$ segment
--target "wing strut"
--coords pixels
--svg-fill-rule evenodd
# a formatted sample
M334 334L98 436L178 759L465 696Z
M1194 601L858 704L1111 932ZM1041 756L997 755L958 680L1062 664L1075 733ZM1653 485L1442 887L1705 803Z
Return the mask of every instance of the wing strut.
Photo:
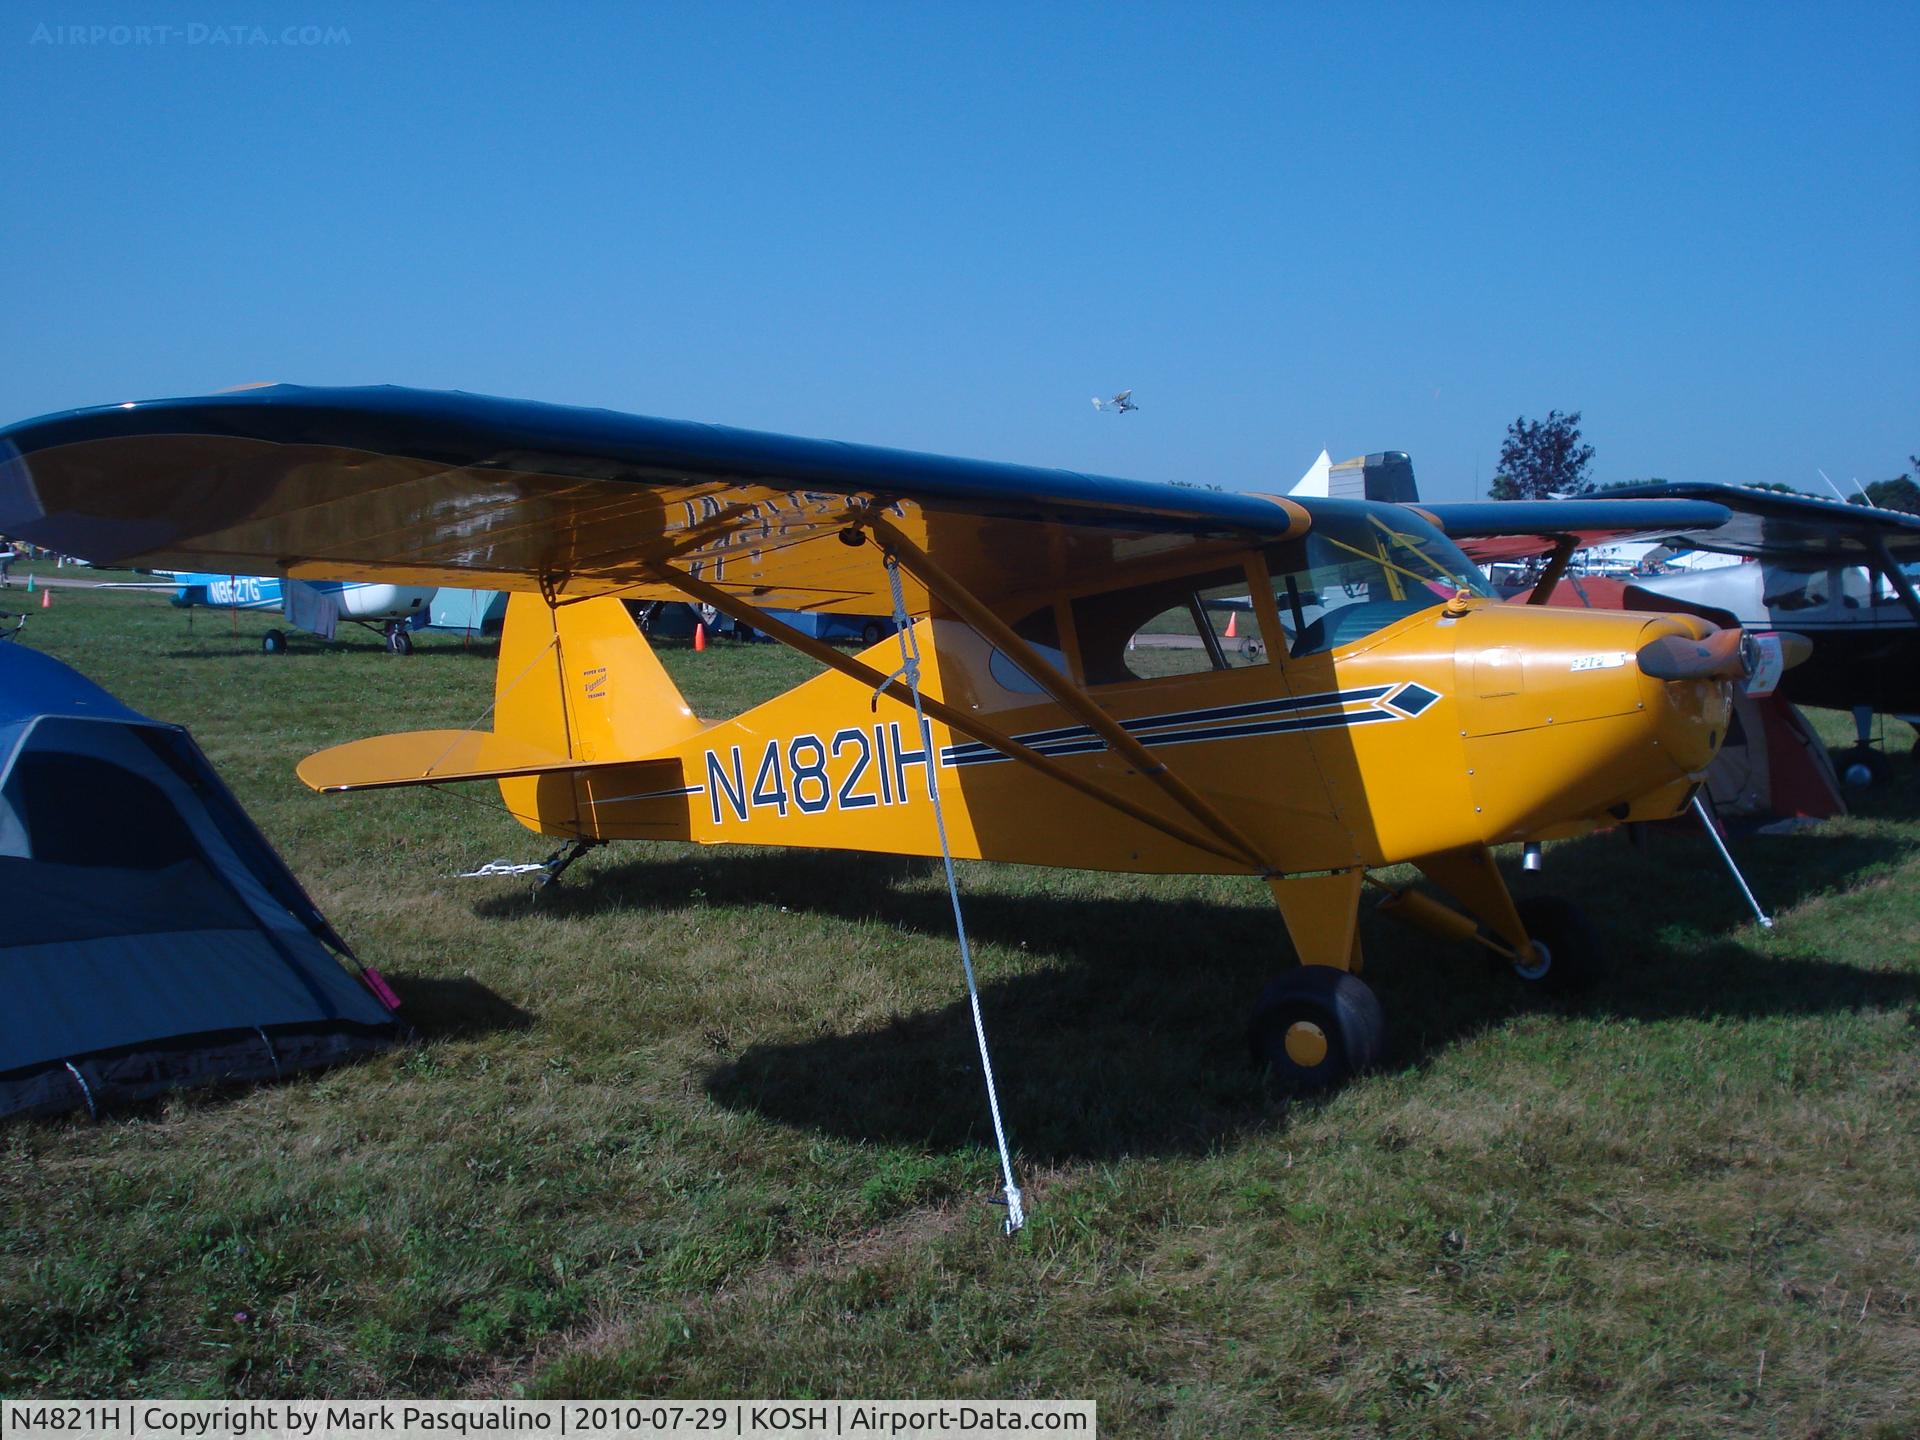
M928 764L927 787L937 831L976 1036L1003 1177L1008 1215L1004 1230L1010 1237L1024 1227L1023 1195L1016 1182L1002 1118L977 983L951 849L944 821L936 766ZM897 557L888 555L886 565L892 595L896 633L902 657L901 672L911 692L920 742L932 756L933 748L920 687L921 656L918 636L906 607Z
M1578 542L1577 536L1563 535L1557 541L1551 555L1526 603L1530 605L1540 605L1549 603L1555 588L1566 573Z
M1067 710L1100 735L1115 752L1128 760L1139 773L1156 785L1245 862L1264 875L1275 871L1256 846L1239 828L1161 762L1070 679L1039 657L1009 626L930 559L925 552L886 519L870 511L858 520L929 590L1008 657Z
M965 712L923 695L920 703L927 715L1068 787L1192 847L1237 864L1249 864L1258 871L1267 868L1204 833L1147 808L1092 781ZM660 580L878 692L882 691L904 704L912 705L913 694L905 684L778 620L737 595L711 585L674 566L656 563L651 567Z
M1920 624L1920 599L1911 580L1893 555L1884 537L1876 533L1871 536L1870 541L1875 556L1888 581L1917 623Z

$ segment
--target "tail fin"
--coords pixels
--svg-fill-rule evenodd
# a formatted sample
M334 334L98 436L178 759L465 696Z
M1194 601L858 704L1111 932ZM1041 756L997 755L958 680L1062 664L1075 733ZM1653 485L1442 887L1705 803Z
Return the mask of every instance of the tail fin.
M497 671L493 731L423 731L373 737L317 752L299 764L298 774L311 788L331 791L490 778L501 780L511 810L534 815L563 807L562 796L575 795L574 775L592 767L636 762L704 728L655 657L619 599L597 598L550 608L539 595L515 593L510 600Z
M604 597L549 606L539 594L515 593L510 597L496 675L494 733L568 759L605 764L642 758L703 729L618 598Z

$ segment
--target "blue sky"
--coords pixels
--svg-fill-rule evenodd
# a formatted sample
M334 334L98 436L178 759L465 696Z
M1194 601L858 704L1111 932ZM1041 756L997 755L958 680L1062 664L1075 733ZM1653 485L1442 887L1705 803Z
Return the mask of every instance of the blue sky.
M1407 449L1431 499L1483 491L1509 419L1582 409L1600 481L1642 477L1802 484L1899 474L1920 438L1920 6L1329 6L979 5L281 6L145 3L0 10L7 315L0 364L0 418L268 380L458 388L1230 488L1284 488L1317 454ZM1129 385L1142 409L1121 419L1095 413L1088 398Z

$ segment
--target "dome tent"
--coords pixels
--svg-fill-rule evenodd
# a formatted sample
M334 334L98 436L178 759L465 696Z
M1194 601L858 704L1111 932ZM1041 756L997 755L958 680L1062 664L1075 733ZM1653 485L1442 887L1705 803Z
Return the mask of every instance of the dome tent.
M385 1048L399 1033L392 1011L328 952L352 956L183 728L144 718L62 663L18 644L0 644L0 995L0 1117L102 1106L192 1084L269 1079Z

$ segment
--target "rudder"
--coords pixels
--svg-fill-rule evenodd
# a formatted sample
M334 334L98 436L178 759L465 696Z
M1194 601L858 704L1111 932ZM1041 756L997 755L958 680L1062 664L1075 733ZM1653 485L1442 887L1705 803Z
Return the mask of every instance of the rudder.
M569 758L604 763L642 759L705 728L688 706L618 597L599 597L551 606L538 593L518 592L510 596L496 675L495 732Z

